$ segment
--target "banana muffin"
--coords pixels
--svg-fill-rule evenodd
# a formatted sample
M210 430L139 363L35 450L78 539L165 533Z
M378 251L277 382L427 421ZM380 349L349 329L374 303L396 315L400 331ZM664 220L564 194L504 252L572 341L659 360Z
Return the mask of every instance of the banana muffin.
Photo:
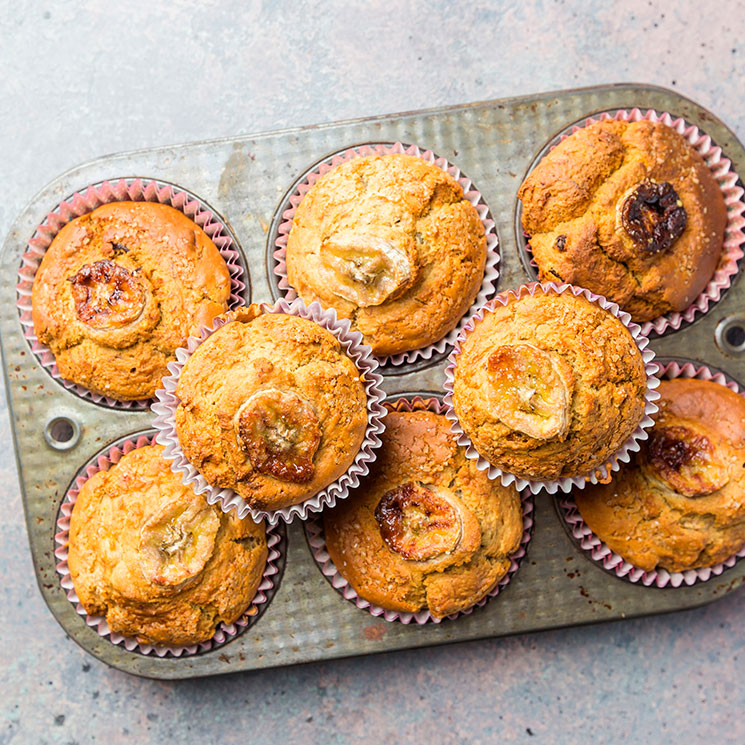
M727 216L723 194L706 163L688 142L672 128L660 122L605 120L577 130L545 156L528 176L517 194L523 205L522 220L542 281L561 281L585 287L617 303L640 323L673 311L681 311L690 306L710 281L721 256Z
M185 363L175 391L180 402L175 414L177 437L186 458L213 487L234 489L252 508L272 510L298 504L313 496L346 472L361 448L367 425L366 394L362 375L333 334L309 319L282 313L264 313L258 304L227 313L228 322L206 339Z
M623 466L610 483L587 488L574 494L578 510L591 530L613 550L634 566L647 571L660 567L672 572L711 566L734 556L745 544L745 399L725 386L712 381L678 378L660 383L660 411L649 439L629 465Z
M568 291L561 294L538 287L534 296L524 291L519 298L511 294L506 305L496 304L465 338L455 364L453 390L454 409L462 429L483 457L504 471L521 478L539 481L586 475L605 464L633 433L644 415L647 380L643 358L631 334L619 319L599 306Z
M353 158L325 174L309 190L296 210L286 252L288 281L306 303L318 301L325 307L333 307L341 318L349 319L354 330L360 331L375 355L392 355L420 348L435 342L452 330L473 302L482 283L486 258L485 229L474 206L464 198L461 186L448 173L418 157L394 154Z
M225 261L207 234L183 213L167 205L149 202L112 202L71 221L60 230L45 253L35 277L32 294L32 314L36 337L52 350L61 376L94 392L114 399L127 400L149 398L156 392L176 349L185 345L187 338L227 309L230 295L230 275Z
M249 608L262 579L268 553L264 526L211 506L172 472L160 446L152 445L134 449L105 471L99 471L83 484L73 508L70 525L68 566L77 596L89 616L104 616L110 630L147 644L170 646L190 645L211 639L220 623L232 624Z
M405 612L428 610L436 619L467 609L483 599L509 571L510 555L518 549L523 532L521 502L516 490L491 480L466 457L464 449L458 445L445 416L423 410L388 412L381 453L367 478L342 502L322 515L327 550L335 566L363 599L389 610Z

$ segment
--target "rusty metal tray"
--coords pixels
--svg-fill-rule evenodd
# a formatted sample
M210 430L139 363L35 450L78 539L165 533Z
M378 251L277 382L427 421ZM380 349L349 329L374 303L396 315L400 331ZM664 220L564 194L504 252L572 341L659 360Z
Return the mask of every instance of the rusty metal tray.
M519 571L501 595L470 615L436 625L407 626L374 618L341 597L322 575L309 550L302 524L296 521L288 527L286 564L277 592L259 621L222 648L183 658L147 656L110 643L86 625L60 588L55 566L53 534L59 505L76 472L95 454L123 436L149 429L152 414L147 411L112 410L76 396L50 377L31 352L20 327L14 289L21 256L36 227L61 200L92 183L122 177L151 178L169 182L197 195L226 220L236 236L250 273L249 292L253 301L272 300L278 293L271 277L271 247L280 203L298 175L331 152L366 142L400 141L428 148L461 167L482 193L496 222L501 246L500 291L521 284L529 278L519 256L515 224L517 188L537 153L555 134L586 115L616 108L651 108L680 115L709 134L733 162L734 170L745 174L745 148L712 113L672 91L644 85L620 84L414 112L104 156L66 172L38 193L13 224L0 257L4 280L0 284L0 326L5 376L30 545L39 586L48 607L69 636L94 656L123 671L155 678L186 678L563 627L691 608L718 599L743 584L745 561L704 583L669 590L636 585L607 573L588 559L567 532L550 495L536 497L534 535ZM745 382L745 332L745 289L737 279L722 300L689 327L651 341L657 355L696 358ZM444 362L440 359L385 376L384 385L389 393L442 390ZM49 446L49 424L60 417L70 421L77 430L67 449Z

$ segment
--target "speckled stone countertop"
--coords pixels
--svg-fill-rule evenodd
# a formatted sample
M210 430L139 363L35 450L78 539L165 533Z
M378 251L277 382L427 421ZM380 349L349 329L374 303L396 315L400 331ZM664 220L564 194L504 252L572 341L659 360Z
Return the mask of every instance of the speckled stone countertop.
M252 2L245 0L110 3L92 0L14 3L0 0L0 88L4 104L0 109L0 237L32 194L61 171L105 153L371 115L618 81L647 82L674 88L716 112L743 141L745 134L742 82L745 74L745 3L739 1L655 3L642 0L619 2L379 2ZM745 651L745 591L701 609L667 616L423 650L183 682L154 682L110 670L69 641L46 608L36 586L28 548L3 389L0 393L0 498L6 508L0 531L2 613L0 655L0 745L59 743L326 742L493 743L745 742L745 689L738 682Z

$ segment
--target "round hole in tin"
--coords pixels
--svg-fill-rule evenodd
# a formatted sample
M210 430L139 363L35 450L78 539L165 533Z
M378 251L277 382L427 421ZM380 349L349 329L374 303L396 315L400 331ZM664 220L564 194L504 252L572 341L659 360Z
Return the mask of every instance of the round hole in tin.
M44 437L48 445L57 450L67 450L73 448L79 440L80 434L80 428L76 421L65 416L57 416L48 421L44 429Z
M729 316L721 320L717 325L715 332L715 340L717 345L723 352L731 354L742 354L745 350L745 316Z

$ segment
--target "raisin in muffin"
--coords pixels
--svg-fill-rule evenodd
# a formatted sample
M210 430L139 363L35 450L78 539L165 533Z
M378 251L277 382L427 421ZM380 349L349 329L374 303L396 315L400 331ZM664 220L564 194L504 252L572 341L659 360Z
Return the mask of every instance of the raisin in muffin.
M185 345L188 335L197 334L203 325L209 326L216 316L226 311L230 294L230 275L226 264L213 242L200 227L180 211L164 204L145 202L113 202L75 219L60 230L42 259L33 284L32 311L35 332L39 340L51 348L61 376L96 393L120 400L149 398L156 392L176 349Z
M208 337L185 363L175 391L180 402L175 414L177 436L185 456L213 487L233 489L255 509L273 510L304 502L344 474L361 448L367 425L366 395L362 375L332 333L310 320L289 314L263 312L257 304L228 313L228 322Z
M714 273L721 254L727 217L723 194L706 163L682 136L663 123L605 120L577 130L543 158L525 180L517 194L523 205L522 223L543 281L561 281L585 287L619 304L638 322L648 321L666 313L685 310L705 288Z
M74 505L70 524L68 565L76 594L89 616L104 616L111 631L135 638L141 643L169 646L191 645L211 639L220 623L232 624L249 608L261 581L268 553L264 526L211 506L172 472L158 445L135 448L106 471L100 471L85 482Z
M636 567L648 571L660 567L672 572L711 566L730 558L745 545L745 399L725 386L711 381L678 378L660 383L660 411L649 439L629 465L623 466L610 483L591 487L575 494L577 508L590 529L614 551Z
M482 283L486 257L485 230L474 206L464 198L462 188L448 173L418 157L395 154L353 158L325 174L309 190L296 210L286 252L288 281L306 303L318 301L325 307L334 307L339 317L348 319L376 355L392 355L416 349L435 342L452 330L472 303Z
M538 287L533 295L524 290L519 298L511 294L506 305L496 304L464 339L454 368L453 405L461 427L483 457L506 472L521 478L540 481L587 475L605 464L632 434L644 415L647 381L643 357L628 329L612 314L581 296Z
M323 524L327 549L335 566L362 598L385 609L404 612L427 610L437 619L469 608L486 596L508 572L511 554L519 547L523 530L521 503L517 491L491 480L466 457L464 449L458 446L446 417L426 410L407 412L392 411L387 415L381 453L360 486L334 508L323 512Z

